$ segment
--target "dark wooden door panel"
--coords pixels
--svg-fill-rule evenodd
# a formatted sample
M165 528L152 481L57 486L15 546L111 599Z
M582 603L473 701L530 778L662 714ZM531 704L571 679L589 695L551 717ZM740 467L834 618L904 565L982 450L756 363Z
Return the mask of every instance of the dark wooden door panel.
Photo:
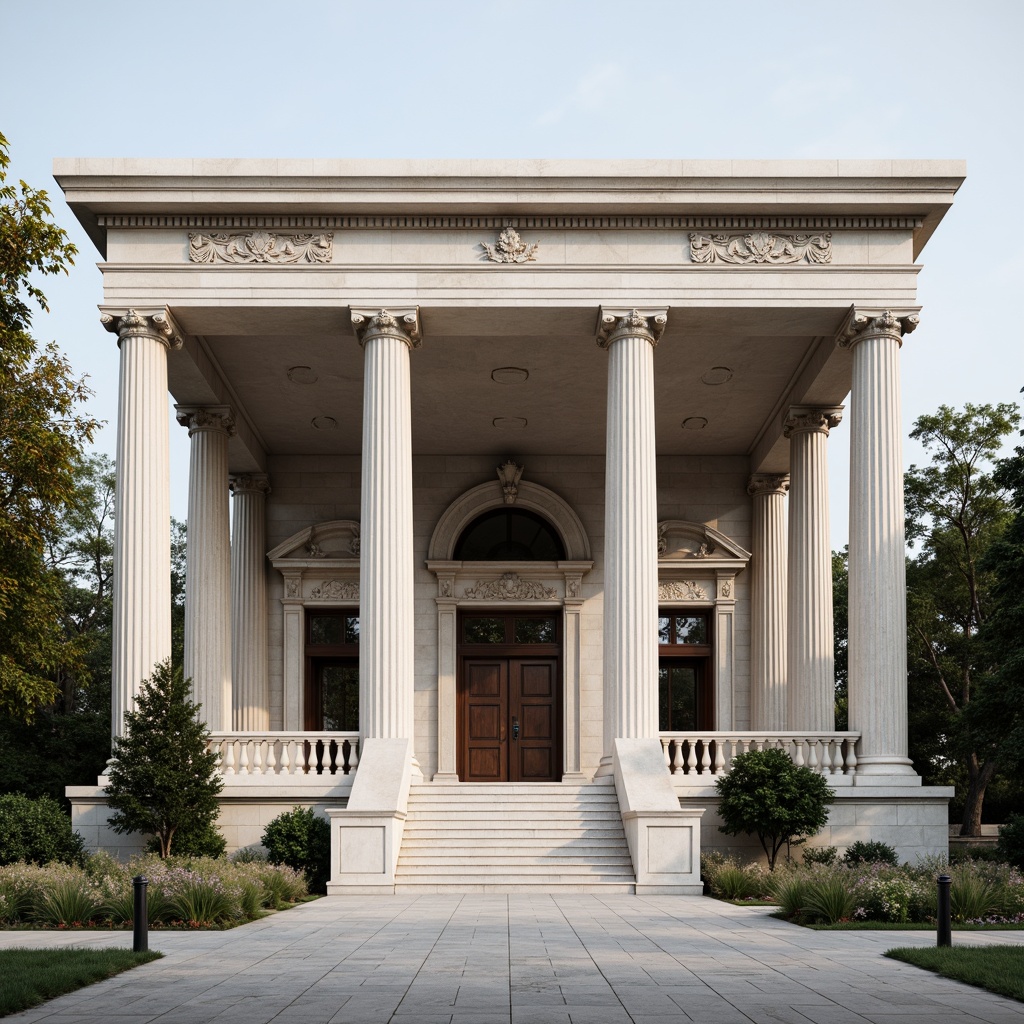
M510 712L513 722L519 724L518 736L513 738L511 746L511 780L516 781L559 781L561 777L560 722L560 707L558 683L558 660L553 658L512 659L509 670Z
M464 666L464 679L463 742L464 781L499 782L508 780L507 724L508 708L508 660L503 658L466 659Z

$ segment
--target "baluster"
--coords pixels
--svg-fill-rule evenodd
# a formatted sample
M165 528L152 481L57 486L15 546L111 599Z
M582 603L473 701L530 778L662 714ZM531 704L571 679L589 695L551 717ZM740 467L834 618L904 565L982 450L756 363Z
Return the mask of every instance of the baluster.
M276 750L277 742L275 738L269 737L267 743L267 752L265 774L272 775L277 775L277 769Z
M814 771L819 772L819 767L820 763L818 755L818 740L810 737L807 742L808 748L808 766Z
M857 758L855 750L856 741L849 737L846 741L846 756L845 760L846 766L846 774L851 775L855 775L857 766Z
M253 746L253 757L251 774L256 775L263 775L263 752L264 740L257 738L252 740Z
M725 746L726 740L720 739L715 741L715 776L725 775L725 765L726 761L725 752Z
M705 738L703 741L703 745L701 761L701 775L709 775L712 761L711 756L711 741Z
M282 738L280 746L281 750L280 766L279 773L283 775L287 775L291 773L290 751L292 742L290 738Z
M822 774L829 775L833 774L832 747L832 742L830 738L826 738L821 741L822 750L821 763L821 770Z
M803 739L794 739L793 742L795 753L793 757L794 763L800 766L805 766L805 760L803 750Z
M223 773L226 775L235 775L235 745L234 740L229 738L224 740L225 755L223 763Z
M250 774L249 769L249 753L248 751L249 741L246 739L239 738L239 769L238 773L241 775L246 775Z
M663 754L664 764L668 767L671 773L671 761L669 751L669 746L670 740L666 737L662 736L660 740L663 750Z
M350 741L350 746L349 763L350 773L355 771L358 764L359 738L358 736L353 736Z
M672 741L673 746L672 759L672 774L684 772L685 767L683 746L683 742L682 738L677 736Z
M304 738L300 737L295 741L295 759L294 763L293 774L299 775L303 775L307 773L306 756L306 742Z
M686 774L691 775L696 774L696 770L698 761L697 756L697 739L687 737L686 741L688 745L687 763Z

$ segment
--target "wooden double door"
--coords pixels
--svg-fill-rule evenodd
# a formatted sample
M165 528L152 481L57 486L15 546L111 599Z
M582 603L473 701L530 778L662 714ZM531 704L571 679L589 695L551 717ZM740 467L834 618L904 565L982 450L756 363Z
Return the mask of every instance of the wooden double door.
M461 770L460 777L467 782L546 782L561 780L561 759L560 684L557 658L539 657L468 656L463 658Z

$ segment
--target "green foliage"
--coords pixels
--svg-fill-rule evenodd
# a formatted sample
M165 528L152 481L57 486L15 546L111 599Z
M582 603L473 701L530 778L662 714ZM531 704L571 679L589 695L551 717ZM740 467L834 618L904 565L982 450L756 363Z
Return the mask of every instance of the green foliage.
M113 976L133 967L161 958L163 954L153 951L137 953L127 949L64 948L47 949L0 949L0 1017L33 1007L47 1000Z
M935 972L944 977L971 985L1024 1002L1024 948L1018 945L977 947L959 946L936 948L901 947L888 950L886 956Z
M805 914L816 920L832 924L852 918L856 907L856 898L844 879L834 875L823 875L809 880L803 899L803 910Z
M847 544L841 552L832 552L833 623L834 641L835 703L835 721L837 730L845 732L848 728L848 628L849 585L848 564L849 550Z
M1005 439L1020 422L1016 405L966 405L962 412L943 405L935 415L919 417L911 436L922 443L931 460L925 467L911 466L904 478L908 539L920 548L907 564L908 608L908 658L911 719L911 755L927 782L966 781L962 835L979 835L985 791L1004 755L1005 723L996 715L981 713L997 689L1003 651L985 640L983 629L999 603L997 583L1001 570L989 553L1000 540L1011 518L1006 488L990 469Z
M895 849L886 843L879 841L856 841L848 847L843 857L843 864L854 865L865 863L877 863L895 866L899 863L898 856Z
M75 491L74 469L98 424L77 411L90 392L72 373L68 362L52 344L39 353L30 332L34 305L46 310L45 296L29 275L66 273L76 252L63 230L51 223L47 194L20 183L19 188L7 183L7 140L0 134L0 396L0 585L0 714L29 720L38 706L51 704L57 693L56 681L65 670L80 676L85 670L85 649L62 629L64 579L47 560L48 539L60 534L64 518L72 508Z
M176 856L188 858L218 858L224 856L226 845L225 839L213 821L207 821L195 823L188 821L179 826L174 836L174 851ZM153 853L160 853L160 837L154 836L146 846Z
M106 792L109 805L115 812L109 819L111 827L119 833L137 832L157 837L161 857L170 855L176 834L182 829L196 837L202 837L218 816L217 796L223 784L216 770L216 754L207 750L208 731L198 716L200 708L190 700L188 682L166 662L156 667L150 680L143 680L134 710L125 714L125 734L116 739Z
M58 802L48 797L30 798L22 794L7 794L0 797L0 865L24 861L43 865L53 862L68 864L79 864L83 857L83 840L72 828L70 819Z
M806 849L803 854L803 863L807 866L817 865L832 866L836 863L838 852L837 847L833 846L826 847L814 847Z
M756 898L761 895L764 889L764 883L761 873L749 867L742 867L731 863L722 866L715 874L710 886L714 895L720 898L730 900L743 900Z
M952 884L950 890L951 919L956 922L975 921L986 918L998 909L1000 898L997 886L967 865L961 864L951 869Z
M268 852L268 858L271 864L285 864L306 874L311 892L325 892L329 877L330 841L330 831L328 822L315 814L312 808L297 807L291 811L283 813L269 823L261 839Z
M771 882L771 894L778 903L781 911L787 918L798 918L806 907L811 877L809 873L798 871L787 872L781 871L772 876Z
M765 852L770 870L774 870L779 851L783 845L797 842L820 831L827 821L831 791L823 776L804 766L797 766L785 752L780 750L763 750L740 754L733 759L730 772L717 780L716 787L721 800L719 812L723 820L720 830L729 835L756 834Z
M1011 816L1000 829L997 844L997 849L1000 855L1009 863L1018 869L1024 872L1024 814L1017 814Z

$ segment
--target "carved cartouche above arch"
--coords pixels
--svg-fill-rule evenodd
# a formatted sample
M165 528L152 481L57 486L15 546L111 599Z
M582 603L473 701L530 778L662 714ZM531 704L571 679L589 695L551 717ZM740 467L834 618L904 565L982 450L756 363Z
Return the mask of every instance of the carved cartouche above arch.
M504 507L507 501L502 487L498 480L492 480L466 491L449 506L439 519L431 538L428 550L428 561L452 561L458 539L469 524L485 512ZM590 544L582 523L572 508L560 497L549 489L530 481L518 480L515 507L532 511L549 522L561 538L568 561L591 561Z

